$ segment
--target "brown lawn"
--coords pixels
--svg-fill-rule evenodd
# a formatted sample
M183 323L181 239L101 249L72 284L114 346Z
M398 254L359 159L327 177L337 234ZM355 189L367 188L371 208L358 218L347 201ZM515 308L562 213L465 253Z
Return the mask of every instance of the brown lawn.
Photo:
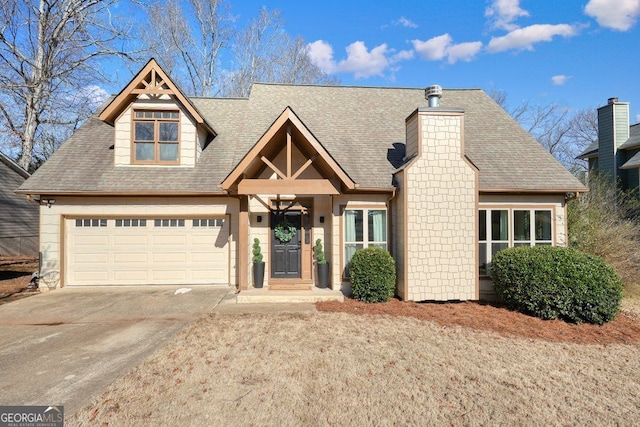
M624 314L604 327L545 322L499 308L471 303L449 304L407 304L396 301L383 305L363 305L350 300L343 304L318 304L319 312L301 313L238 314L218 312L197 321L82 410L67 419L69 425L272 425L276 426L357 425L637 425L640 409L640 363L637 322Z

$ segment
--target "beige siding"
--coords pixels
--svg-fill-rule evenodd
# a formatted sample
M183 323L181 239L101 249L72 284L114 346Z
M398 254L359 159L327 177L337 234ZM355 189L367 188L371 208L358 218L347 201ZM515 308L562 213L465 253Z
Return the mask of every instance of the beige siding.
M407 198L407 267L406 277L408 288L406 299L417 301L428 300L476 300L476 193L476 170L464 160L462 149L463 116L456 114L451 115L420 111L419 115L422 144L422 154L407 170L407 188L405 194Z
M406 140L405 157L409 159L419 154L419 134L418 129L419 115L415 114L409 118L406 123Z
M332 254L330 260L332 267L331 276L332 288L335 290L341 290L347 295L351 293L351 283L347 280L343 280L344 259L343 242L343 229L344 225L341 219L344 210L351 208L386 208L391 195L383 194L346 194L333 196L332 222L332 241L331 250ZM389 212L387 212L387 218L389 222ZM391 233L387 233L388 238Z
M40 224L41 230L40 250L43 257L42 271L61 271L64 280L63 264L61 250L65 233L63 218L68 217L85 217L89 218L120 217L140 218L161 217L179 217L193 218L197 216L226 216L230 220L229 227L230 232L229 245L229 280L231 284L237 284L236 271L236 258L238 231L238 211L239 207L237 199L222 197L187 197L163 198L155 197L145 198L123 197L56 197L56 203L49 207L41 206Z
M392 205L393 209L391 242L392 240L394 258L396 262L397 276L397 292L399 297L404 300L407 299L404 286L406 278L405 263L406 227L405 220L406 215L405 208L405 189L404 185L405 171L401 171L396 174L396 195Z
M563 246L567 245L568 238L567 233L566 206L564 195L508 195L486 194L480 196L479 209L497 208L510 209L552 209L553 217L552 231L553 235L554 245ZM480 298L490 300L495 298L492 281L486 277L481 277L479 289L480 293ZM509 236L513 238L511 231ZM512 227L511 220L510 218L510 227Z
M198 153L198 141L199 139L195 124L185 110L181 108L174 102L170 100L160 100L156 101L146 100L137 100L122 113L118 118L115 123L114 161L116 166L132 166L132 152L131 148L132 140L132 109L137 108L170 109L181 109L180 119L180 164L172 167L194 167Z

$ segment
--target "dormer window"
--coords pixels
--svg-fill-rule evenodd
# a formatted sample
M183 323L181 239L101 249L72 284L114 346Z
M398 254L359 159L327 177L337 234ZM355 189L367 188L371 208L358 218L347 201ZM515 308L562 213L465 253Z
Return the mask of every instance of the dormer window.
M139 164L179 164L180 140L180 112L171 110L134 110L133 121L133 152L134 158L132 163Z

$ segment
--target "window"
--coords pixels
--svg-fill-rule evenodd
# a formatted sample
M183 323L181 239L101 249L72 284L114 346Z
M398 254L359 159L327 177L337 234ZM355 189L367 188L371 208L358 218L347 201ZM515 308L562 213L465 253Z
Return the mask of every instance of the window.
M107 219L76 219L75 222L75 226L78 227L106 227L107 225Z
M344 211L344 255L345 277L348 277L348 267L351 259L356 250L365 248L369 246L378 246L387 249L387 211L384 209L348 209Z
M133 131L133 135L134 155L135 163L177 163L179 159L179 111L160 111L134 110Z
M224 220L222 219L194 219L192 223L193 227L222 227Z
M493 256L499 251L508 247L519 246L552 245L552 211L548 209L480 209L479 214L479 266L481 275L489 275L489 265Z
M116 227L146 227L146 219L116 219L115 224Z
M184 227L185 225L185 219L155 219L154 222L154 227Z

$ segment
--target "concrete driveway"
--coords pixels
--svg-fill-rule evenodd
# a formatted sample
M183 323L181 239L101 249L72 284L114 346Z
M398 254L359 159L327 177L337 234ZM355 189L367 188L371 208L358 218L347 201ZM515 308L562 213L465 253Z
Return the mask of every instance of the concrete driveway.
M125 374L143 359L194 320L211 311L230 291L230 287L196 286L186 287L191 292L174 294L180 287L66 288L30 297L0 306L0 405L64 405L66 414L70 415L88 403L117 378Z

